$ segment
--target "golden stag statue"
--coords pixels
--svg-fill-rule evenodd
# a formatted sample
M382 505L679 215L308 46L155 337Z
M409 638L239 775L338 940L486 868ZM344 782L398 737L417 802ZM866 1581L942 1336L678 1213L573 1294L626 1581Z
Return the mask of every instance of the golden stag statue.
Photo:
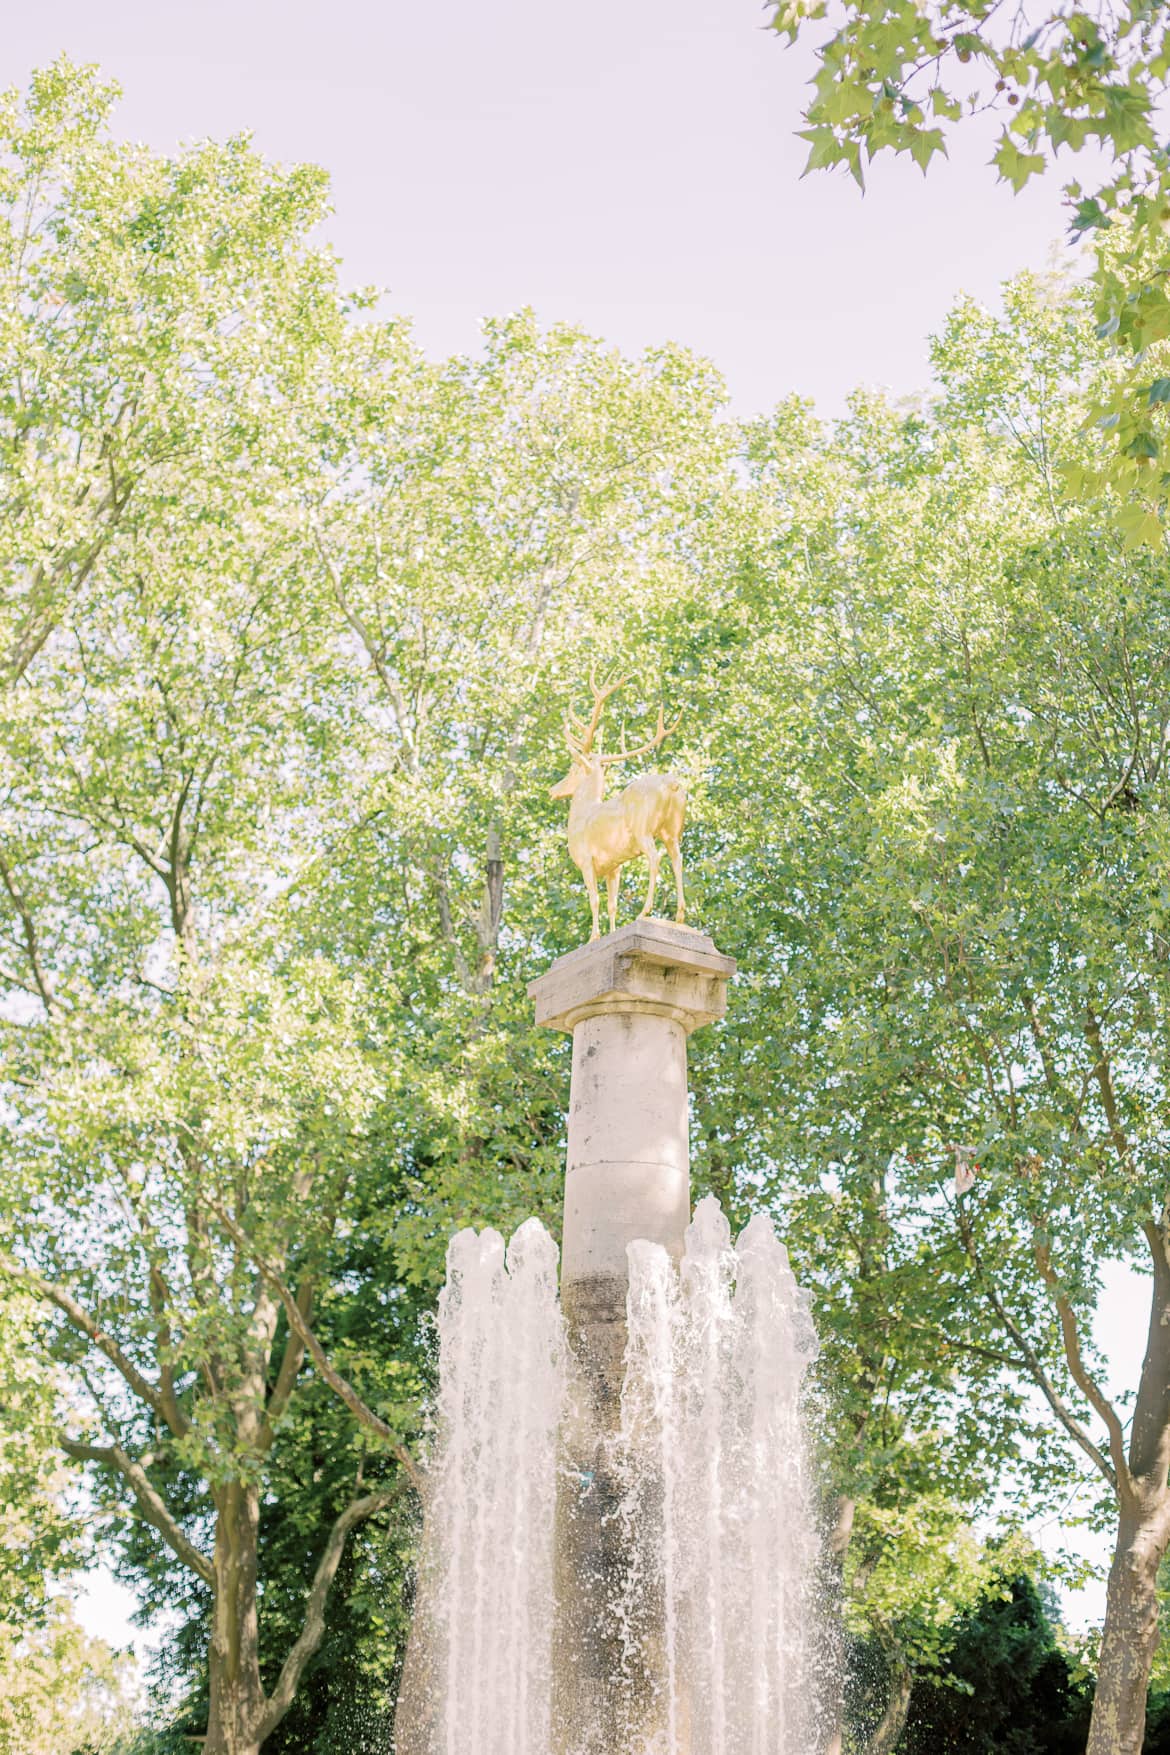
M671 773L651 772L640 775L611 800L604 800L606 767L654 750L679 726L679 718L667 727L660 707L655 735L638 747L604 755L594 747L605 703L629 679L621 678L598 687L594 670L590 672L593 710L587 723L571 712L564 729L572 759L570 770L549 792L552 798L569 797L568 851L584 877L592 912L591 941L600 937L598 879L606 879L610 931L615 927L622 865L643 856L649 865L649 883L640 918L651 914L658 881L661 842L670 856L676 887L676 922L682 924L685 916L680 843L684 825L686 794L681 781Z

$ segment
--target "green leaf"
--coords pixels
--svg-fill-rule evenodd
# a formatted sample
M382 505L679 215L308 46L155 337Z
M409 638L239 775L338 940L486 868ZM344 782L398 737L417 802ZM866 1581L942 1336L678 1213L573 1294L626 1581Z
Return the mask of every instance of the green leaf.
M1078 152L1084 144L1089 134L1090 124L1087 119L1075 117L1059 111L1049 112L1048 127L1049 136L1055 148L1066 144ZM1103 214L1100 219L1090 222L1095 224L1104 222ZM1085 229L1086 222L1081 222L1080 229ZM1084 206L1094 205L1085 202Z
M1042 154L1023 152L1009 137L1003 136L993 158L1002 179L1010 184L1014 192L1018 192L1031 177L1044 169L1045 161Z
M1140 502L1131 502L1118 509L1117 518L1127 548L1134 550L1146 547L1156 549L1161 547L1163 536L1161 521L1156 513L1148 506Z
M938 152L946 154L946 144L941 130L937 129L925 130L920 128L912 136L909 145L909 150L914 160L925 172L933 155Z
M1110 217L1106 214L1097 198L1083 198L1077 205L1071 227L1074 232L1081 232L1094 229L1102 229L1108 227L1111 223Z
M848 156L848 149L839 142L833 130L828 127L815 127L798 131L798 137L809 142L811 149L802 175L807 175L812 171L840 162Z

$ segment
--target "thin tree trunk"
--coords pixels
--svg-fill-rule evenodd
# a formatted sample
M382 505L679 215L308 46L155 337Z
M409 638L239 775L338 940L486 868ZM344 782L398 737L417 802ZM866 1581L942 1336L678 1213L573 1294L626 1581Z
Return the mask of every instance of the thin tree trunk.
M1147 1343L1132 1418L1127 1455L1122 1452L1122 1427L1114 1410L1106 1404L1100 1410L1108 1417L1119 1511L1118 1535L1108 1583L1105 1622L1087 1755L1140 1755L1144 1737L1149 1679L1159 1636L1158 1573L1170 1535L1170 1212L1163 1212L1160 1221L1148 1220L1143 1226L1150 1248L1154 1271ZM1112 1122L1116 1115L1115 1100L1106 1103Z
M1140 1755L1144 1739L1149 1678L1159 1636L1159 1609L1156 1585L1159 1566L1167 1545L1167 1507L1161 1506L1159 1515L1143 1517L1134 1512L1123 1512L1108 1584L1105 1625L1086 1755Z
M394 1714L394 1745L398 1755L431 1755L437 1745L439 1701L433 1637L426 1619L426 1606L421 1597L416 1600Z
M210 1699L205 1755L260 1755L259 1727L266 1702L260 1675L257 1591L259 1502L256 1490L234 1481L222 1489L218 1510L214 1551L213 1620L209 1657Z
M836 1498L834 1524L828 1539L829 1560L832 1570L834 1605L839 1626L844 1597L844 1566L855 1523L856 1499L843 1493ZM844 1644L843 1634L838 1637L833 1659L834 1675L827 1687L831 1692L831 1718L824 1747L824 1755L842 1755L844 1734L845 1688Z
M888 1667L889 1691L885 1712L867 1742L865 1755L891 1755L905 1726L912 1692L913 1673L900 1647L891 1641L883 1640L882 1644Z

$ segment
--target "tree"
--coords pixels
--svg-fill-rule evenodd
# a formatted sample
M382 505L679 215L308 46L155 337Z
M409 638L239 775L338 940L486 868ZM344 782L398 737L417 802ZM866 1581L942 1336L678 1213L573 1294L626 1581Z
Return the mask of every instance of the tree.
M350 1492L315 1547L300 1626L267 1690L258 1671L256 1535L268 1461L315 1342L307 1325L373 1097L370 1047L353 1022L358 990L308 943L280 943L263 890L306 846L289 833L317 738L312 701L319 621L292 588L290 526L282 485L298 403L344 320L328 260L303 242L324 204L319 173L269 171L243 141L197 147L170 161L109 142L102 131L109 95L64 63L35 79L26 109L7 112L5 537L10 551L12 676L3 700L4 1071L6 1152L3 1274L55 1320L51 1354L63 1378L61 1448L154 1529L211 1598L209 1749L243 1755L282 1718L322 1633L324 1604L350 1530L391 1503L405 1458L397 1430L319 1363L365 1424L373 1455L355 1459ZM176 1462L199 1477L200 1493L177 1514L162 1490ZM297 1283L282 1312L280 1281L295 1242Z
M810 144L809 170L844 164L862 186L866 164L884 150L909 154L925 172L959 126L990 111L999 121L993 164L1014 192L1051 167L1061 151L1089 154L1088 185L1074 179L1065 184L1073 236L1091 244L1098 334L1117 349L1118 369L1101 377L1091 415L1117 440L1112 454L1094 465L1116 492L1134 500L1145 529L1140 539L1161 548L1161 520L1170 480L1162 450L1167 436L1163 406L1170 397L1170 299L1165 290L1165 222L1170 209L1170 160L1156 117L1170 67L1170 35L1160 9L1143 5L1096 13L1079 6L1018 5L1009 16L992 0L957 7L849 0L831 10L827 0L768 0L773 27L791 41L833 11L835 30L817 49L818 69L802 135Z
M982 1584L965 1526L982 1513L1010 1525L1069 1491L1075 1471L1019 1381L1018 1360L970 1314L962 1246L902 1176L905 1152L929 1137L936 1109L929 1068L897 1027L898 962L887 924L862 901L872 773L859 741L836 734L837 717L858 702L832 663L850 656L837 595L874 593L876 616L894 618L907 547L930 542L922 523L922 482L905 425L929 447L927 427L862 397L853 420L834 433L794 401L744 434L750 489L722 501L702 557L705 591L676 605L662 634L704 740L703 780L692 800L686 867L695 914L740 964L727 1020L690 1045L696 1183L717 1193L736 1225L761 1201L773 1207L802 1282L811 1288L820 1336L829 1540L848 1625L890 1664L890 1697L904 1709L916 1669L934 1661L956 1605ZM998 492L997 480L976 474L968 486L973 509ZM849 535L860 492L867 508L856 542ZM892 1743L901 1727L897 1712L880 1730Z
M1100 1254L1146 1243L1150 1195L1132 1169L1156 1141L1161 945L1158 713L1159 573L1127 545L1126 506L1069 499L1067 471L1094 467L1079 428L1099 359L1079 305L1018 287L1003 325L965 307L938 346L944 401L914 414L863 397L831 436L794 405L749 430L741 459L712 369L671 347L635 360L524 313L487 325L481 358L431 364L305 241L325 198L317 173L273 171L242 141L167 160L108 142L93 79L62 67L39 81L12 138L14 237L27 225L39 276L8 329L23 396L42 422L7 500L21 666L0 698L0 1227L6 1283L35 1304L59 1434L152 1601L178 1602L189 1720L221 1755L335 1735L322 1661L376 1626L371 1579L403 1576L423 1367L415 1333L454 1228L558 1214L567 1047L532 1028L524 980L582 936L584 910L547 785L563 768L563 711L593 663L633 671L629 712L677 702L688 714L672 756L692 781L689 900L745 970L731 1025L694 1049L698 1174L733 1211L761 1195L784 1215L798 1265L818 1285L835 1376L838 1555L857 1627L888 1630L895 1680L932 1661L970 1578L954 1508L1067 1468L1053 1426L1108 1469L1080 1401L1093 1362L1079 1335ZM70 471L98 386L138 436L133 495L73 554L116 439L97 420L84 482ZM1101 1695L1136 1711L1122 1634L1144 1574L1107 1628ZM1136 1452L1115 1480L1124 1507L1166 1491ZM976 1191L947 1197L956 1146L980 1149ZM1068 680L1078 663L1104 701L1086 719ZM9 445L19 463L25 414L13 403ZM72 142L39 174L48 136ZM1039 1384L1049 1430L1019 1387ZM1107 1089L1131 1155L1121 1167ZM1148 691L1135 720L1127 676Z
M11 1755L129 1755L138 1738L137 1706L133 1658L113 1653L102 1641L85 1636L63 1599L56 1599L42 1625L33 1627L0 1620L0 1753Z
M313 276L306 259L298 286L291 242L323 212L323 178L302 168L262 188L256 161L243 140L197 149L172 162L111 141L105 131L117 89L101 83L95 70L62 60L34 75L26 98L10 90L0 100L0 307L2 507L4 682L18 684L119 532L148 530L167 517L176 472L243 457L244 406L234 409L224 389L250 390L254 412L265 375L254 346L265 322L283 307L285 322L272 330L270 365L288 365L293 300L308 296ZM265 289L264 268L276 270L273 287ZM241 202L233 224L228 223L233 195Z
M437 1287L450 1232L477 1215L506 1230L533 1212L559 1227L564 1048L534 1026L524 984L537 965L578 941L582 905L563 846L563 807L549 804L548 780L564 769L564 712L593 666L621 663L643 683L625 696L630 712L671 690L654 630L667 604L696 590L695 537L730 484L736 432L720 419L724 387L707 363L669 346L632 361L567 325L541 332L531 311L485 324L482 357L452 360L387 384L357 365L345 391L343 441L333 420L327 468L305 489L304 512L317 555L320 583L362 665L357 703L379 777L367 853L388 871L374 900L396 935L401 1084L395 1095L398 1137L412 1140L415 1194L396 1224L403 1270L412 1282ZM369 866L342 881L365 885Z
M316 172L272 170L241 141L162 159L106 141L88 78L61 67L47 83L89 119L57 180L45 185L15 123L12 149L26 184L13 209L46 251L12 343L25 361L24 395L39 406L42 378L77 371L72 403L90 407L95 377L120 408L132 365L183 439L152 464L151 494L61 590L19 680L0 701L4 947L2 1272L49 1316L63 1451L88 1469L104 1517L130 1523L125 1555L185 1609L192 1706L202 1701L198 1631L206 1626L207 1749L248 1755L279 1732L322 1647L333 1583L359 1530L401 1521L420 1386L414 1321L454 1224L554 1207L561 1103L549 1073L561 1050L515 1025L525 956L565 940L571 901L536 902L560 836L543 777L569 670L626 646L641 660L637 618L689 576L688 540L731 465L716 376L675 349L633 363L567 328L541 335L528 314L491 327L484 360L429 367L400 325L339 294L332 262L305 242L324 200ZM91 358L81 340L103 332L103 272L116 286L127 357ZM41 514L32 492L14 500L13 540L31 553ZM60 467L38 490L63 510L90 499ZM506 863L525 927L508 931Z
M901 1748L905 1755L927 1755L944 1748L956 1755L1072 1755L1083 1747L1088 1717L1086 1700L1072 1681L1070 1661L1060 1647L1040 1589L1026 1571L987 1594L961 1618L940 1674L915 1685Z
M870 1499L860 1503L849 1551L845 1624L851 1650L846 1676L847 1719L853 1720L853 1747L867 1755L887 1755L903 1746L906 1728L925 1689L952 1676L964 1616L998 1588L1026 1553L1026 1545L1015 1533L996 1543L981 1542L972 1530L969 1504L949 1502L936 1489L897 1482L897 1465L891 1465ZM848 1710L849 1696L867 1693L864 1710ZM937 1447L945 1464L947 1448Z
M77 1483L75 1474L56 1444L57 1381L52 1373L46 1373L38 1354L43 1344L35 1302L27 1297L0 1294L0 1621L32 1630L50 1610L53 1585L87 1559L86 1545L70 1515L68 1500Z
M330 1590L322 1640L306 1664L290 1709L265 1743L265 1751L330 1752L385 1744L409 1627L410 1575L418 1523L415 1496L403 1491L380 1516L352 1531ZM269 1458L257 1538L257 1575L263 1610L258 1627L260 1673L267 1687L277 1679L285 1655L299 1634L322 1538L351 1497L351 1485L363 1453L348 1416L322 1381L308 1376L300 1385ZM348 1374L389 1388L400 1403L410 1407L428 1376L426 1308L429 1298L401 1294L387 1301L380 1288L396 1285L397 1272L390 1247L374 1238L382 1213L362 1213L356 1201L347 1209L347 1239L333 1261L334 1280L314 1305L313 1331L332 1361L343 1361ZM109 1531L120 1553L119 1570L138 1598L140 1614L168 1629L151 1663L153 1694L161 1720L185 1735L202 1733L209 1715L210 1595L143 1522L120 1518ZM199 1505L202 1485L196 1472L175 1462L158 1478L168 1504L179 1513Z
M1067 301L1026 280L1014 287L1001 323L961 308L935 349L943 391L936 411L907 413L864 399L832 436L837 490L815 546L802 486L810 461L785 422L778 426L773 490L792 543L758 557L761 568L802 585L800 661L787 674L794 701L774 801L773 841L801 849L778 977L805 1032L789 1062L791 1120L819 1114L826 1086L851 1115L901 1102L905 1131L891 1174L944 1261L957 1245L964 1259L952 1321L963 1337L1000 1355L1010 1375L1036 1385L1052 1424L1088 1461L1110 1498L1117 1532L1090 1750L1138 1751L1157 1625L1156 1572L1169 1532L1170 1376L1163 1350L1168 1226L1163 1185L1165 949L1161 896L1165 869L1167 677L1164 578L1157 558L1128 550L1116 501L1078 502L1062 491L1062 465L1080 466L1084 408L1102 365L1075 295ZM1102 1391L1087 1329L1101 1260L1119 1255L1153 1275L1150 1335L1130 1430ZM956 1145L980 1167L973 1190L950 1194Z

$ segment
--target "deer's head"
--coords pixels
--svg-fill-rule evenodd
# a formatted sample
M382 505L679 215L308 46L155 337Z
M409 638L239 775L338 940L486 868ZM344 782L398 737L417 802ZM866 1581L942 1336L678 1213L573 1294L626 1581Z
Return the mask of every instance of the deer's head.
M572 796L587 777L590 771L587 763L574 760L565 776L550 788L549 796L554 799Z
M656 733L647 742L632 749L624 747L609 755L602 754L597 739L605 703L629 678L619 677L598 687L594 666L590 673L590 685L594 705L588 722L571 713L565 723L565 735L572 760L568 773L550 789L550 798L572 797L587 779L596 783L598 798L604 783L604 770L611 764L647 753L657 748L666 737L678 727L678 718L667 728L660 706Z

